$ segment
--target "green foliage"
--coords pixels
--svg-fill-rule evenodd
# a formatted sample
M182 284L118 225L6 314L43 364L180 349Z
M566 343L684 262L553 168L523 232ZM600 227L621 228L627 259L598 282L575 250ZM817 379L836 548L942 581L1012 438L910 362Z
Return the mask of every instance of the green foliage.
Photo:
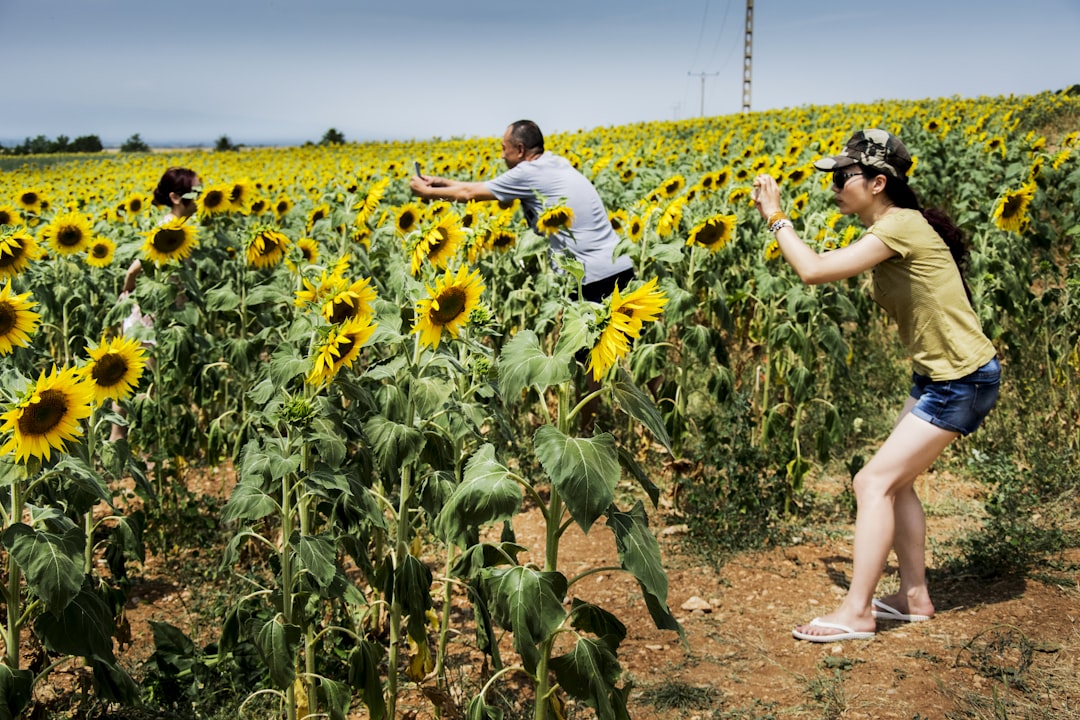
M148 152L151 148L146 142L142 140L139 133L135 133L123 142L119 148L121 152Z

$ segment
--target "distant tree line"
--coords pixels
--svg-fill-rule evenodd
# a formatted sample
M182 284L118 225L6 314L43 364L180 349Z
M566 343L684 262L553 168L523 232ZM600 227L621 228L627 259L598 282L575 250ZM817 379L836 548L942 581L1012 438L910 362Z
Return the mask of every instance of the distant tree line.
M44 135L39 135L32 139L28 137L21 144L8 148L0 144L0 155L31 155L65 153L100 153L104 148L98 135L81 136L73 140L62 134L51 140ZM142 140L139 133L135 133L122 143L118 149L122 152L147 152L151 150L150 146ZM319 145L336 145L345 143L345 135L334 128L330 128L323 136ZM217 140L214 147L215 151L238 151L243 145L233 143L227 135L222 135Z

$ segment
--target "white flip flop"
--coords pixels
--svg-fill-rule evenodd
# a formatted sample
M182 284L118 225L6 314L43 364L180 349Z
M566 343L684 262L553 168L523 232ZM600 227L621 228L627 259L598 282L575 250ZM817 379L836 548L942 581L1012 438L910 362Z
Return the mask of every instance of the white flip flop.
M836 630L840 632L822 635L805 633L793 628L792 634L795 638L812 642L828 642L858 639L870 639L875 636L875 632L869 631L856 631L845 625L823 621L819 618L814 618L808 625Z
M932 616L917 614L906 614L876 598L872 602L874 608L872 612L875 619L881 619L908 622L922 622L930 620Z

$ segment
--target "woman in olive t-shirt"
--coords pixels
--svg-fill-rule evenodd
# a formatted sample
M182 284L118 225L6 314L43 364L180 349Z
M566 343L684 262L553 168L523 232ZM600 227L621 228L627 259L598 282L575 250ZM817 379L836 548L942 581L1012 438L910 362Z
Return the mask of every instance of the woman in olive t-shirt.
M900 338L913 358L913 386L889 437L853 480L857 502L852 579L840 607L793 630L794 637L816 643L873 637L877 620L926 621L935 613L925 578L925 513L914 489L914 478L927 469L953 439L974 431L996 402L1001 374L994 347L981 330L960 272L964 250L959 230L940 212L922 209L906 178L913 160L900 140L882 129L857 131L839 155L816 161L817 169L834 173L832 187L840 213L857 216L868 230L860 239L843 248L819 254L802 241L781 209L779 186L766 174L755 178L754 203L774 234L783 256L806 284L817 284L843 279L873 269L873 298L897 324ZM890 550L895 550L900 572L900 589L880 599L873 596Z

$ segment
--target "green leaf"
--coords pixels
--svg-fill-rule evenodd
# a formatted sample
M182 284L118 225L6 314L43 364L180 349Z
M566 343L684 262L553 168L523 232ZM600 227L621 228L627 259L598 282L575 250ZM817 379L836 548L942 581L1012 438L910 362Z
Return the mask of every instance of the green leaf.
M71 527L61 534L38 531L23 523L15 523L3 534L3 544L9 551L36 595L43 600L47 609L55 614L61 612L80 591L84 581L83 560L86 538L81 528Z
M587 533L594 521L604 513L614 500L614 491L621 474L615 442L609 432L590 438L570 438L553 426L545 425L538 430L534 438L534 444L537 457L551 478L576 523Z
M538 646L560 627L566 616L563 604L567 589L567 579L559 572L544 572L521 566L504 569L500 568L485 570L481 576L481 585L490 600L493 617L500 626L512 632L513 646L521 657L526 668L530 673L534 673L540 656Z
M504 713L502 709L497 707L488 705L480 694L470 700L467 706L466 715L466 720L502 720Z
M169 676L173 676L194 666L196 662L196 647L189 637L178 628L168 623L150 620L154 641L155 648L152 659L160 671Z
M635 478L651 500L654 508L658 506L660 494L660 489L645 473L631 451L620 445L618 449L618 454L621 465L625 469Z
M257 520L280 511L280 507L275 499L260 488L249 482L244 481L236 485L222 511L221 519L225 522L242 519L247 520Z
M651 398L633 382L631 378L621 366L617 372L611 384L615 398L621 408L631 416L643 424L664 447L668 450L669 454L673 454L671 443L662 415Z
M596 323L596 311L591 303L582 301L568 304L564 311L559 336L555 349L555 357L562 359L572 359L580 349L592 346L598 333L593 327Z
M31 671L23 669L14 669L0 662L0 720L14 720L21 717L22 712L30 703L34 676Z
M125 670L114 660L103 660L95 658L90 660L90 665L93 671L93 682L97 695L104 700L125 704L133 704L140 699L141 692L139 687Z
M423 448L425 441L423 434L414 428L394 422L380 415L375 415L364 424L364 430L371 441L375 455L384 469L394 474L403 466L415 460Z
M299 626L286 623L280 613L257 630L254 640L257 651L269 670L271 681L275 687L283 690L291 686L295 678L295 668L298 648L303 633Z
M364 638L351 652L349 658L349 683L352 688L362 691L361 699L367 707L371 720L383 720L386 716L386 706L383 694L380 667L384 651L382 646Z
M319 706L327 709L331 720L345 720L351 703L351 693L348 685L324 677L319 679L319 684L316 689Z
M455 543L464 548L470 544L469 539L479 526L510 519L520 510L522 499L522 490L512 477L508 469L494 458L494 445L485 444L469 461L465 468L464 479L455 490L433 522L434 531L446 541Z
M683 630L671 613L667 605L668 580L662 565L658 543L648 527L647 516L640 500L628 514L613 508L608 517L608 525L613 531L622 567L633 575L641 587L648 608L656 626L661 629L677 630L681 635Z
M228 285L208 289L203 296L207 311L216 312L236 310L240 304L240 298Z
M76 596L59 613L47 612L40 615L35 623L35 631L47 649L55 653L78 656L111 662L115 660L112 642L113 618L110 609L87 581Z
M328 588L333 581L337 570L335 545L325 537L319 536L304 535L297 537L295 548L300 558L302 567L310 573L318 586L322 589Z
M626 627L616 616L600 607L574 597L571 610L571 623L574 628L582 632L587 632L599 637L614 653L626 636Z
M572 652L551 659L550 666L561 686L572 696L583 701L595 710L598 718L614 718L611 696L615 689L621 670L615 655L607 645L591 638L579 637Z
M533 386L540 392L553 385L568 381L573 377L572 366L572 358L558 355L554 357L546 355L541 348L536 334L530 330L521 330L503 348L499 358L498 367L500 392L505 402L516 403L525 389Z
M431 588L433 577L429 568L417 558L409 553L395 570L394 579L394 596L401 604L409 618L408 631L415 640L419 641L425 638L426 613L432 606Z

